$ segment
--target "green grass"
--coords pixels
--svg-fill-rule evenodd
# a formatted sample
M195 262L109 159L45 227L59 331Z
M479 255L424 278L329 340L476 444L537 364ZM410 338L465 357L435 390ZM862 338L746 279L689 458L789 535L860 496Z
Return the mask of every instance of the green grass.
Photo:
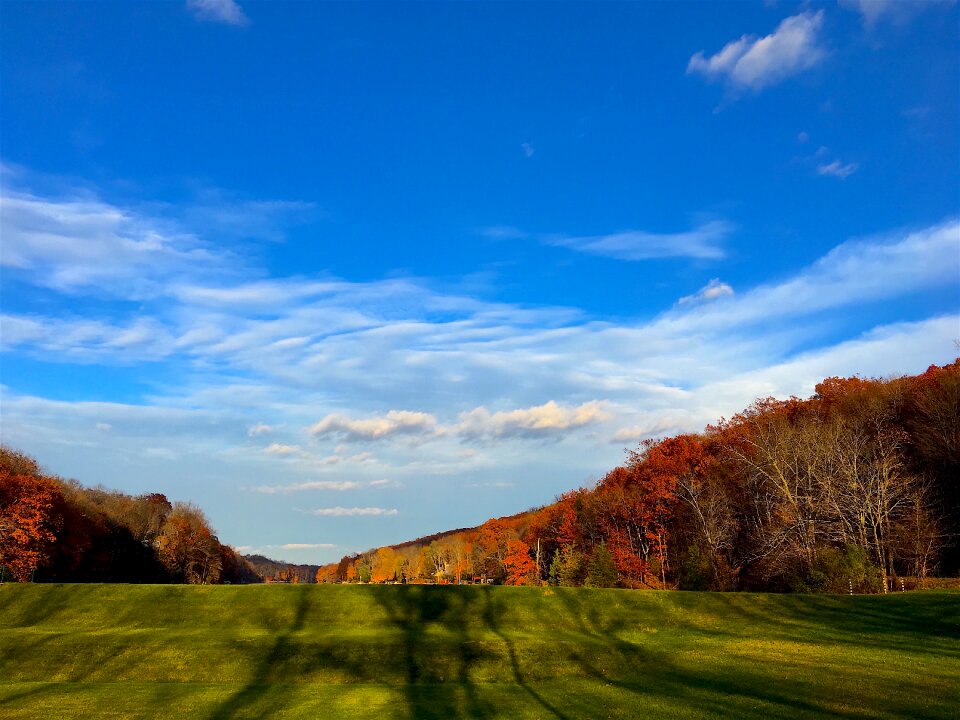
M932 592L865 597L655 592L553 588L378 586L226 586L0 585L0 717L5 718L315 718L676 718L727 717L955 718L960 716L960 593Z

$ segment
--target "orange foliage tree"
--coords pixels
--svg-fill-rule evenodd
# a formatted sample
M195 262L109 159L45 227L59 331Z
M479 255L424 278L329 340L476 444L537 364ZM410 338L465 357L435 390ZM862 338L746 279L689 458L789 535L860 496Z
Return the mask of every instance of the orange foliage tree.
M506 572L506 584L513 585L525 585L534 584L537 579L537 570L536 565L530 554L530 547L525 543L516 539L512 539L506 542L506 551L504 561Z
M60 497L57 485L49 479L28 474L17 474L4 466L0 471L0 566L4 566L17 581L24 582L29 580L36 569L48 556L56 537L57 523L53 510Z

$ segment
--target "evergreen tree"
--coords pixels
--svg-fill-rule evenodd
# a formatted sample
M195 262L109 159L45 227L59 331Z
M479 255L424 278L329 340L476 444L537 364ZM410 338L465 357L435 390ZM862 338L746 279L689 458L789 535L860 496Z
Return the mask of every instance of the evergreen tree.
M605 542L600 542L588 564L586 585L590 587L608 588L616 586L618 578L616 568L612 554L607 548Z

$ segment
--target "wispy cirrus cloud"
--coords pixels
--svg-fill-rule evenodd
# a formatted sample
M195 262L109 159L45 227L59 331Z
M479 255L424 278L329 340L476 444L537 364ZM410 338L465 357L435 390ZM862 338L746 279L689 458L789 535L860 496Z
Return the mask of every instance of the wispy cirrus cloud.
M299 445L290 445L278 443L273 443L262 450L265 454L277 456L287 456L296 455L301 453L301 449Z
M250 21L235 0L187 0L187 7L197 20L237 26L247 25Z
M337 506L338 507L320 508L310 511L309 514L320 517L337 517L368 516L381 517L398 515L398 510L378 507L355 507L349 508Z
M178 232L162 221L141 217L129 211L93 198L50 199L6 189L0 200L0 232L4 239L0 255L0 264L10 271L23 273L42 286L65 292L89 290L113 292L139 298L161 294L166 282L176 274L187 273L187 277L197 277L197 269L224 262L225 254L207 246L191 233Z
M759 38L752 35L746 35L725 45L720 51L709 57L701 50L691 57L687 67L687 73L700 75L709 80L721 80L733 91L748 90L758 92L815 66L825 57L826 51L819 40L825 13L821 10L816 12L806 12L784 19L773 33Z
M79 294L99 295L100 287L48 281L76 260L50 251L41 263L17 269L17 281L63 297L59 305L34 305L30 312L5 310L0 338L6 351L73 364L98 363L109 370L162 362L170 383L157 382L130 401L107 403L57 401L3 388L3 439L86 481L111 483L114 476L132 477L216 508L239 487L258 489L256 512L291 514L291 498L332 491L340 501L326 516L396 511L406 517L423 491L453 506L466 485L516 481L519 495L547 498L622 460L621 447L664 432L695 430L761 395L807 394L823 375L906 373L949 358L959 321L953 307L919 318L897 311L897 299L923 293L935 299L960 278L960 222L950 221L842 243L805 268L728 293L707 275L699 292L653 317L596 318L575 308L508 303L412 277L356 282L324 275L269 277L248 270L242 258L223 256L209 275L176 259L112 266L109 282L116 303L75 303ZM136 218L135 227L162 227L162 223L138 210L97 202L119 216ZM30 196L48 206L43 217L72 213L74 198ZM241 538L249 519L213 518L224 539ZM382 483L404 484L396 503L370 500ZM64 243L84 244L88 230L63 224L57 231ZM201 242L188 232L169 240L178 252ZM885 325L860 309L890 307ZM205 483L179 483L175 478L204 477ZM272 444L300 451L265 453Z
M287 484L276 486L264 485L254 488L255 491L264 494L286 494L305 491L318 490L344 491L357 489L363 486L361 482L345 480L343 481L325 480Z
M822 176L829 176L836 177L842 180L855 173L860 166L856 163L843 163L838 160L834 160L828 163L822 163L817 166L817 173Z
M629 230L605 235L572 237L560 236L548 236L543 240L547 244L569 248L579 252L628 261L639 261L659 258L680 257L699 259L718 259L725 256L723 242L733 231L735 226L724 220L713 220L701 224L688 231L673 233L657 233L639 230Z
M868 28L873 28L884 22L890 22L900 24L907 22L913 17L923 11L937 6L948 7L954 4L955 0L839 0L839 6L859 12L862 17L864 25Z
M278 494L286 494L317 490L322 491L334 491L341 492L366 488L394 488L401 487L400 482L382 479L371 481L343 480L317 480L279 485L262 485L252 489L256 492L269 495Z

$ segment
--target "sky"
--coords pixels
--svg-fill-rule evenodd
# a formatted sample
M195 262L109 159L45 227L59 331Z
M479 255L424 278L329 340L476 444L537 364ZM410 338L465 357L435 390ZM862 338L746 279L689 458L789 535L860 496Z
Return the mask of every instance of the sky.
M824 376L912 374L960 355L960 21L956 2L867 0L814 3L300 3L205 0L182 2L4 2L0 4L0 437L59 475L132 493L157 492L202 506L223 543L294 562L317 562L538 506L600 477L645 440L702 428L764 396L808 396Z

